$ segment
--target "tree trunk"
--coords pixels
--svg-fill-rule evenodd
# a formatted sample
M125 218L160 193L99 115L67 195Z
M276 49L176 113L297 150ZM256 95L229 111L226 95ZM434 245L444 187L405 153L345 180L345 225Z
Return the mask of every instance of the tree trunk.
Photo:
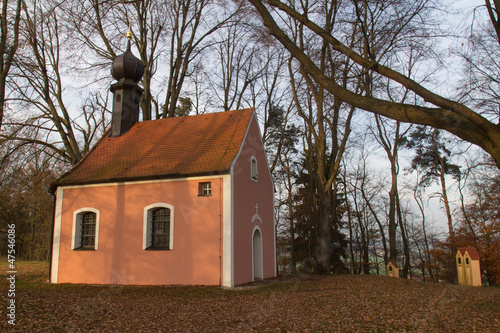
M396 195L397 189L396 191L394 187L398 185L396 185L393 180L390 192L389 193L389 251L389 260L397 260L396 235L396 226L397 228L396 219ZM391 177L393 178L395 177L394 172Z
M402 277L407 279L410 266L410 253L409 246L408 237L405 224L403 219L400 205L400 201L398 192L397 191L395 196L396 200L396 205L400 229L403 242L403 247L405 260L404 261Z
M417 204L422 215L422 229L424 238L424 242L425 250L424 248L425 256L425 261L429 274L431 281L434 281L433 271L432 269L431 260L430 249L429 247L427 235L425 223L425 215L423 205L419 200L418 196L417 195L417 187L415 187L414 192L414 197Z
M349 245L350 259L351 273L353 274L357 274L357 272L355 264L355 258L353 246L354 245L353 240L354 239L353 230L352 224L351 211L348 204L347 215L348 220L349 238Z
M331 223L331 219L330 217L332 212L331 197L331 191L319 191L320 197L320 204L321 208L319 212L319 225L318 242L317 257L319 265L319 272L322 274L329 274L331 269Z
M385 267L388 263L389 258L388 257L387 240L386 240L384 228L381 221L380 220L377 215L365 193L363 186L362 185L361 190L362 196L371 212L378 226L384 251L384 265Z
M375 259L376 267L376 274L379 275L380 275L379 268L379 258L377 254L377 250L375 244L375 242L373 242L373 254Z
M290 251L291 259L290 257L291 273L292 275L296 275L296 270L295 247L295 234L294 230L293 209L292 186L289 165L287 165L286 171L288 187L288 203L290 227Z
M5 107L5 83L6 79L5 77L1 77L0 80L0 131L1 133L1 128L3 121L3 116Z
M453 252L455 247L454 240L455 240L453 228L453 223L448 199L447 194L445 177L446 173L446 168L445 163L439 152L435 138L437 131L438 130L434 130L432 137L433 150L435 155L437 159L437 163L435 163L436 173L439 174L442 192L443 203L444 203L447 219L448 224L450 241L452 250Z
M443 202L445 207L448 225L449 231L450 240L453 244L455 237L453 229L453 223L451 213L451 211L447 194L445 177L444 172L441 172L440 176L442 192Z
M1 22L0 49L0 108L0 131L2 126L5 107L5 91L6 81L18 47L19 37L19 28L22 0L15 0L16 4L15 7L9 5L9 0L2 0L1 16L2 16ZM14 9L14 17L9 15L12 9Z

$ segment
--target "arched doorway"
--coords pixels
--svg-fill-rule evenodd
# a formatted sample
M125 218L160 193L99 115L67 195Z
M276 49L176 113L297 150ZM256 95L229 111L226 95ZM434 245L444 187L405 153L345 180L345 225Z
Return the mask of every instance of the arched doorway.
M252 248L253 258L253 281L263 279L263 264L262 237L260 229L256 227L253 234L253 244Z

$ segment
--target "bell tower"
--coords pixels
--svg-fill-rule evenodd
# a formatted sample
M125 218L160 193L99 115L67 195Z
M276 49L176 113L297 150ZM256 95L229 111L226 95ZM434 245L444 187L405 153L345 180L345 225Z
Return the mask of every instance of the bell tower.
M111 131L109 136L114 137L120 136L125 133L131 128L133 124L139 120L139 115L140 97L144 90L136 84L141 80L144 70L144 64L131 53L131 41L132 33L129 28L127 35L128 43L126 52L116 57L113 62L111 70L111 74L118 82L111 85L110 90L113 95L112 118Z

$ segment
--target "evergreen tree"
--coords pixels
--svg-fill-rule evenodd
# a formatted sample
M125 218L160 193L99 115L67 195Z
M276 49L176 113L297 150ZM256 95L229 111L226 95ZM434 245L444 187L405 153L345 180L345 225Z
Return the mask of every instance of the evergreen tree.
M410 171L419 170L423 173L419 186L427 187L436 182L441 185L441 191L440 195L445 207L447 217L450 239L452 243L454 238L453 223L447 194L446 181L446 175L450 175L457 179L460 175L460 167L450 162L451 151L447 147L448 143L439 130L423 126L417 126L415 130L410 134L410 139L406 144L407 147L415 150L415 155L411 161Z
M320 221L321 218L319 209L321 196L317 195L321 188L314 174L317 172L313 169L318 165L314 154L308 154L306 150L305 155L300 162L302 169L297 176L297 184L299 188L294 198L295 204L294 215L296 236L295 243L295 258L303 263L303 270L307 273L315 273L318 263L318 255L320 255L320 240L321 236ZM332 197L331 207L337 207L336 212L331 212L329 220L330 243L328 247L328 251L330 266L328 273L347 273L348 271L343 261L346 256L347 241L345 236L341 231L342 224L341 220L345 212L345 208L340 194L336 193L337 204L334 206Z

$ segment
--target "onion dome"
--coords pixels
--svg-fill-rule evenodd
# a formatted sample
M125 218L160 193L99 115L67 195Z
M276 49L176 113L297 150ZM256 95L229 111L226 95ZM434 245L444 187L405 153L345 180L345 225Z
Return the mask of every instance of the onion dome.
M137 58L133 55L130 49L130 40L129 38L127 49L125 53L116 57L113 61L111 72L112 76L117 80L122 82L128 79L130 79L137 83L140 81L144 73L144 64Z

